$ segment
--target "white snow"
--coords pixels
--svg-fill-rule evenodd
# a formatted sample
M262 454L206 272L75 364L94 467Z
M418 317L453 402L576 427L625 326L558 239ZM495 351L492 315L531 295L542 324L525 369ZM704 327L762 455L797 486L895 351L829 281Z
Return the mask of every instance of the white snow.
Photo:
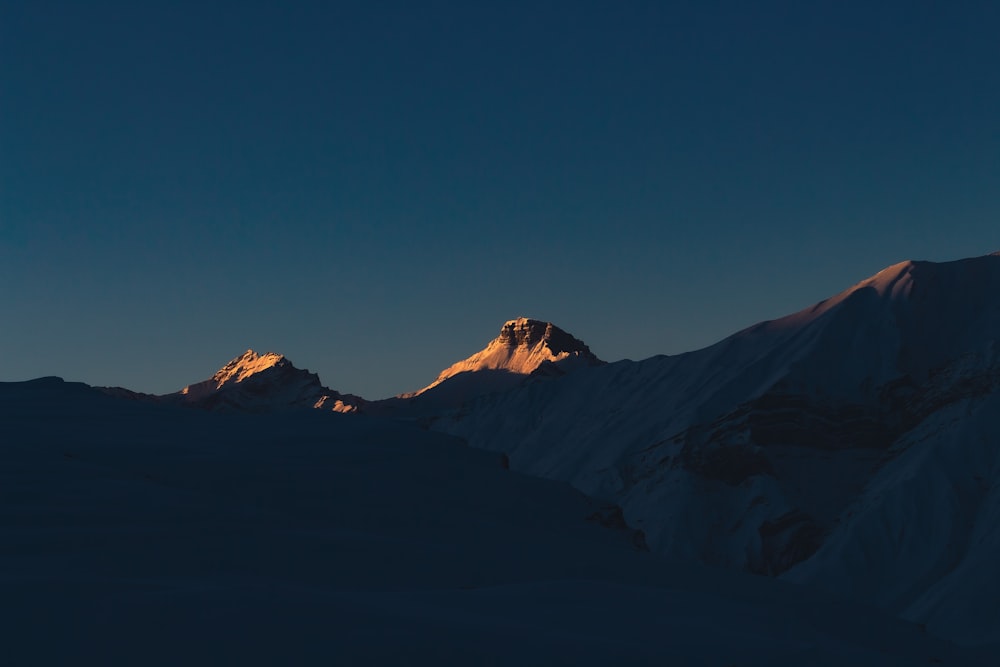
M355 412L364 402L360 397L342 394L321 385L317 375L296 367L283 355L272 353L258 354L251 349L227 363L209 379L186 387L176 393L158 397L161 401L176 402L216 410L228 410L258 412L294 408L311 408L341 412Z
M687 354L580 369L569 375L477 399L435 421L433 428L466 438L473 446L508 454L513 469L570 483L587 494L613 499L656 551L689 560L774 574L805 557L821 542L821 550L786 576L859 596L967 643L1000 641L1000 605L990 605L1000 581L987 564L1000 562L1000 522L980 519L1000 516L993 490L1000 485L1000 469L982 453L1000 441L1000 420L994 407L1000 386L1000 258L990 256L948 263L903 262L809 309L746 329L708 348ZM907 537L904 549L892 541L901 530ZM933 452L952 452L947 466Z
M1000 581L996 566L1000 553L1000 432L996 418L1000 411L1000 392L961 401L939 410L894 445L900 454L880 468L817 555L785 574L789 581L813 583L857 599L869 601L926 624L932 632L966 642L1000 642Z
M543 364L552 363L568 367L567 362L577 362L591 365L601 363L581 341L573 340L574 345L565 349L558 347L553 349L553 337L568 335L550 323L521 317L505 322L498 337L492 341L482 350L442 371L431 384L415 392L401 395L400 398L411 398L422 394L459 375L484 371L497 371L514 376L526 376L538 370ZM500 388L495 379L502 375L492 374L494 379L489 385L490 392Z
M272 368L285 360L284 356L271 352L259 354L249 348L244 354L232 360L220 369L208 380L183 388L180 393L187 396L198 397L221 389L229 385L241 382L253 375Z

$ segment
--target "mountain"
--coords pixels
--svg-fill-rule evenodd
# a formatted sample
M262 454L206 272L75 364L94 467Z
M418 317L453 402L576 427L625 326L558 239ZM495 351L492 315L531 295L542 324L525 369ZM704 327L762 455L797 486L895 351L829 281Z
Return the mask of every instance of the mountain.
M708 348L685 354L582 368L572 374L475 399L458 412L444 414L432 423L435 429L463 437L473 446L506 453L513 469L568 482L584 492L619 504L629 525L642 529L653 550L684 559L773 575L853 594L962 641L1000 641L1000 579L991 566L1000 559L1000 390L1000 255L945 263L903 261L808 309L748 328Z
M479 396L511 389L522 384L529 378L558 377L582 368L603 365L603 361L596 357L585 343L550 322L521 317L507 322L503 325L498 336L487 344L485 348L443 370L431 384L417 391L404 394L380 403L377 409L387 412L403 414L426 414L456 408Z
M485 349L443 370L432 384L407 396L420 395L461 374L488 371L499 371L516 377L537 373L557 375L579 366L592 366L604 363L594 355L586 344L551 323L522 317L506 322L501 329L499 336L490 342Z
M996 661L949 643L876 609L785 582L679 562L635 548L630 531L600 526L601 505L564 485L505 470L498 455L476 450L453 438L395 421L309 410L253 415L213 412L106 396L84 385L48 378L27 383L0 383L0 486L5 494L0 535L0 597L5 665L59 665L80 662L108 665L493 665L497 666L612 665L925 666L992 667Z
M505 322L498 336L481 351L442 371L434 382L420 390L382 401L368 401L356 395L340 393L323 386L316 374L296 368L285 356L271 352L260 354L250 350L226 364L209 379L190 385L175 393L159 396L136 393L120 387L104 388L105 393L120 397L181 404L211 410L262 412L292 408L314 408L339 412L363 412L374 415L410 418L456 408L478 396L512 388L532 377L551 377L560 376L579 368L603 364L584 343L551 323L525 318Z
M257 412L291 408L314 408L338 412L355 412L366 402L357 396L337 392L323 386L316 374L296 367L285 356L269 352L262 355L248 349L244 354L230 361L209 379L190 385L175 393L157 397L166 402L174 402L210 410L246 411Z
M508 321L487 348L442 371L434 382L417 392L374 403L332 391L279 355L246 353L207 380L156 400L230 411L268 411L289 407L312 407L402 418L462 438L474 447L503 453L511 469L570 484L586 494L621 507L622 517L654 551L674 559L763 574L848 595L926 625L932 632L968 643L1000 642L1000 579L993 566L1000 559L1000 323L1000 254L951 262L901 262L799 313L751 326L707 348L685 354L605 364L584 343L549 323L524 318ZM116 395L148 399L121 389Z

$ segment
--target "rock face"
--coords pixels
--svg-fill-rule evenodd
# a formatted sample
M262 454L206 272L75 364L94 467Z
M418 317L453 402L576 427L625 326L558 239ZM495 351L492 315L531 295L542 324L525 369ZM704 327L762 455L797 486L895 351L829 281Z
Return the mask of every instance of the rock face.
M175 402L211 410L262 412L292 408L315 408L340 412L355 412L364 402L360 397L340 393L324 387L316 374L296 367L283 355L272 353L259 354L250 349L244 354L232 360L207 380L187 386L179 392L159 397L164 401Z
M583 342L551 323L524 317L508 321L502 327L499 335L482 350L442 371L434 382L421 390L400 396L407 398L421 395L462 374L492 372L479 376L484 388L493 391L513 386L527 376L534 374L545 375L560 375L582 366L595 366L603 364ZM487 375L492 375L492 379L486 382Z
M620 504L628 524L643 530L652 549L685 558L847 590L952 636L972 641L1000 641L1000 610L990 602L1000 595L1000 579L987 564L1000 561L1000 317L1000 255L946 263L902 262L804 311L751 327L707 348L686 354L579 369L573 376L523 385L519 389L476 399L460 411L440 417L432 427L466 438L472 445L507 453L512 469L569 482L586 493Z
M507 321L501 328L499 335L487 344L485 348L443 370L431 384L418 391L402 394L390 399L369 403L363 408L366 413L406 419L415 419L425 422L465 407L481 397L506 391L547 378L558 377L586 368L600 366L605 363L595 356L585 343L551 323L523 317Z

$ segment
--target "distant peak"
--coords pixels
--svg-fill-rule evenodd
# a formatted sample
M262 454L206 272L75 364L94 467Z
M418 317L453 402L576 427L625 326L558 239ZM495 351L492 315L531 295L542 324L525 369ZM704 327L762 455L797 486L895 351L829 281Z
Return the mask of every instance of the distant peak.
M309 407L338 412L356 411L364 401L359 397L334 391L322 385L317 374L296 367L284 355L272 352L258 353L251 348L221 368L210 379L187 386L175 394L183 401L212 409L230 409L250 411L263 411L292 407Z
M260 354L249 348L245 353L229 362L214 375L213 379L220 382L225 382L231 380L239 381L249 376L275 366L290 363L283 355L271 352Z
M252 348L249 349L240 356L234 359L230 363L238 361L254 361L266 358L279 359L284 358L284 355L272 352L266 352L262 354L255 352Z
M566 353L583 353L590 356L590 351L586 344L550 322L524 317L506 321L494 343L510 347L534 348L541 343L555 355Z
M502 326L499 338L505 340L509 340L518 344L528 344L530 345L543 339L553 324L530 318L520 317L512 320L509 320Z
M558 367L558 374L579 365L599 365L604 363L594 355L586 344L550 322L524 317L519 317L505 322L498 337L492 340L485 349L453 365L441 372L435 382L419 391L401 396L408 397L416 396L461 373L484 371L502 371L515 375L531 375L541 368L552 369Z
M216 372L210 379L186 387L178 393L187 396L198 396L218 390L226 386L242 382L251 377L272 369L282 369L290 371L298 371L284 355L271 352L260 354L249 348L246 352L230 361Z

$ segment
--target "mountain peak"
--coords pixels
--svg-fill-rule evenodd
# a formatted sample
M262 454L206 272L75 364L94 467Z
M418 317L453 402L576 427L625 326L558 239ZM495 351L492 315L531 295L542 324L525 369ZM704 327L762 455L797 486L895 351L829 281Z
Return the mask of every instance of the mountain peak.
M586 344L550 322L523 317L506 321L501 329L500 334L491 344L513 348L522 348L533 349L538 346L543 345L555 356L579 353L588 356L593 356Z
M340 393L323 386L316 374L296 367L283 355L272 352L260 354L249 348L245 353L231 360L207 380L190 385L173 395L185 403L213 409L228 409L248 411L262 411L293 407L312 407L341 412L355 411L364 401L359 397Z
M244 354L230 361L214 375L212 379L218 379L224 382L235 378L235 381L240 381L253 374L278 365L283 362L290 363L283 355L272 352L261 354L256 353L253 349L248 349Z
M257 374L276 367L291 366L290 362L282 355L271 352L260 354L249 348L245 353L231 360L216 372L207 380L186 387L179 391L181 395L194 397L219 390L225 387L240 383Z
M500 371L516 376L526 376L545 369L558 375L570 366L583 365L599 365L604 363L593 354L585 343L550 322L523 317L505 321L497 338L493 339L483 350L445 369L432 384L417 392L402 395L406 397L415 396L435 387L457 374L481 371Z

